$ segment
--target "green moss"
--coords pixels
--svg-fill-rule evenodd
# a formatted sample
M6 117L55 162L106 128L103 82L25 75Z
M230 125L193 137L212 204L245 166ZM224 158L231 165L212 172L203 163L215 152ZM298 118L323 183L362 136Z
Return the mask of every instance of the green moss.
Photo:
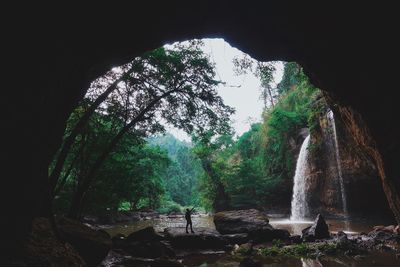
M317 250L318 250L324 253L324 254L333 255L337 254L338 252L338 248L337 244L331 243L324 243L320 245L318 245L316 246Z
M335 243L303 243L301 244L293 245L281 247L277 246L281 244L275 244L270 247L263 247L258 249L257 254L272 260L272 261L277 262L281 261L286 258L315 258L317 254L321 253L327 255L332 255L330 256L341 254L339 253L344 253L345 249L341 248Z

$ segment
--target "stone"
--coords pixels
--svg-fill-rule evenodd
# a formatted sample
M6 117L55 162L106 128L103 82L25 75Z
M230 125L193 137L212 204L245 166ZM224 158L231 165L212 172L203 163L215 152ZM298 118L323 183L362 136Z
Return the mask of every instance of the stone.
M253 244L251 243L245 243L237 247L235 247L235 253L237 253L243 255L251 255L253 251Z
M400 235L400 224L396 226L394 230L394 233L398 235Z
M354 258L355 260L359 261L365 259L365 255L355 255Z
M237 244L239 245L245 243L249 241L249 235L246 233L239 233L237 234L229 234L223 235L223 238L228 242L226 243L233 244Z
M166 244L162 242L158 241L146 242L141 242L137 241L135 242L131 242L127 243L123 250L127 252L130 256L145 258L153 259L158 258L162 258L160 257L167 258L174 257L175 255L174 251Z
M294 235L290 236L290 239L293 244L298 244L302 243L302 239L300 235Z
M119 266L127 266L125 267L135 266L164 267L183 267L184 265L177 261L172 260L168 259L155 259L139 257L135 257L131 255L129 255L122 251L118 250L111 250L107 257L98 267Z
M331 238L330 237L330 235L328 227L322 215L318 214L312 226L310 226L302 230L302 239L305 241L313 241L317 239Z
M248 257L246 258L245 258L240 262L239 267L260 267L263 265L258 261L256 261Z
M87 266L87 264L75 248L68 243L61 242L55 235L48 218L38 217L33 219L31 232L18 252L20 256L16 259L12 258L7 262L7 255L4 254L3 261L1 266L57 266L63 267L76 266ZM4 263L4 258L6 259Z
M374 230L368 233L368 237L372 238L372 240L376 243L383 243L390 240L395 239L395 234L392 232L387 231L383 229L379 230Z
M171 243L172 247L183 248L187 248L185 249L194 248L202 249L209 248L223 248L227 243L221 234L215 230L210 228L196 228L194 233L187 234L184 227L174 227L172 228L168 228L164 229L165 236Z
M248 235L247 240L253 240L259 242L267 241L271 241L274 239L279 239L288 240L290 236L289 231L282 229L275 229L268 223L269 221L268 217L263 213L255 209L251 209L247 210L241 210L227 211L219 212L214 215L214 223L216 226L217 231L225 235L230 234L240 234L247 233Z
M147 242L158 241L163 240L163 236L155 232L154 228L151 226L134 232L130 234L127 238L128 241L130 242L134 241L143 242Z
M342 231L339 231L337 234L336 240L338 248L343 249L350 249L352 246L352 244L350 240L348 239L347 234Z
M255 209L250 209L246 210L241 210L225 211L219 212L214 215L214 223L218 232L222 234L250 233L264 228L268 228L273 229L269 222L268 217L263 213Z
M85 225L80 222L63 217L60 217L57 221L59 231L63 238L73 246L87 263L90 266L97 266L107 255L112 246L111 237L104 231L99 231L92 229L86 225Z
M376 225L378 226L373 226L373 230L375 231L379 231L384 229L386 227L383 225Z
M112 237L112 240L113 248L123 248L125 246L126 242L126 236L122 234L119 233Z

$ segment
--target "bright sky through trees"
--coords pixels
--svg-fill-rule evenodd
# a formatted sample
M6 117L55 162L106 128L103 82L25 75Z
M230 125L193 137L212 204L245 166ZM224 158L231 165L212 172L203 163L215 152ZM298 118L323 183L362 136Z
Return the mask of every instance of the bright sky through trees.
M236 57L242 57L244 53L230 45L222 39L203 39L205 45L204 52L210 55L211 61L215 62L217 75L216 79L220 80L226 83L225 85L220 85L218 91L224 100L225 104L235 108L236 112L232 117L233 122L232 125L237 135L241 135L248 130L251 123L260 121L263 108L263 102L260 98L260 79L251 73L239 76L235 75L234 70L234 66L232 60ZM188 141L191 139L182 131L169 127L167 130L179 139ZM281 80L283 72L283 64L280 62L276 62L275 83L277 83Z

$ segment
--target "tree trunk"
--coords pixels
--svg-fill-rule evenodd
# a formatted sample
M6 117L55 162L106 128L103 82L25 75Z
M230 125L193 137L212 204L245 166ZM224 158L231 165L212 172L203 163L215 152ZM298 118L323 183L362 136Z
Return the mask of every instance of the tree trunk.
M88 175L82 179L82 183L80 184L76 193L73 198L68 216L69 217L75 219L80 215L82 205L85 199L86 194L90 187L94 179L95 175L98 170L102 165L107 158L110 153L113 149L127 132L132 128L140 121L142 120L146 113L152 109L160 100L169 95L179 90L175 89L166 92L160 96L151 101L131 122L123 127L120 131L112 140L99 157L95 162L93 166L88 173Z
M54 191L63 168L63 166L70 150L75 141L76 137L80 134L82 130L87 123L91 116L99 106L117 87L120 82L122 81L133 72L133 68L124 73L121 77L115 81L100 95L79 120L72 130L69 136L65 138L65 140L58 155L56 159L56 163L52 172L49 177L50 185L50 190Z
M268 84L267 89L270 99L272 107L273 109L275 105L271 90L270 86Z

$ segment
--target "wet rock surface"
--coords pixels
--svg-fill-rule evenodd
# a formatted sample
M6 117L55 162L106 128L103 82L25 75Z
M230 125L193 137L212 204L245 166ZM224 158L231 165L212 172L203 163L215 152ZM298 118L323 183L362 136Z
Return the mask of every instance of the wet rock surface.
M227 243L223 236L217 231L213 229L207 228L199 228L195 229L195 233L191 233L187 234L185 228L181 227L176 227L172 228L166 228L164 231L166 239L170 241L173 246L179 248L223 248Z
M153 259L165 257L166 258L174 257L175 254L169 243L165 241L163 236L155 232L154 227L148 227L141 230L134 232L127 237L121 234L117 234L112 238L113 244L113 249L117 250L121 253L131 256L135 257L139 257Z
M127 241L132 242L136 241L139 242L150 242L163 240L163 236L159 235L161 234L156 233L153 227L147 227L143 229L135 232L134 232L127 237Z
M164 232L157 232L150 226L126 235L118 234L113 237L113 249L104 261L102 266L199 266L206 263L211 265L216 264L231 266L259 266L266 263L290 261L287 266L294 266L295 259L304 258L308 262L316 262L320 259L347 259L364 264L372 253L388 253L391 263L395 254L400 252L399 248L400 241L396 226L378 226L368 233L356 234L350 234L342 231L330 233L328 226L322 216L317 216L313 225L303 231L303 236L291 235L285 230L275 229L271 227L262 227L247 233L222 234L214 229L205 227L194 227L195 233L186 233L185 227L173 227L165 228Z
M77 221L62 217L57 220L58 229L62 237L74 247L79 253L89 266L97 266L105 258L112 246L111 238L108 233L102 230L95 230Z
M274 239L289 239L290 235L287 230L280 229L276 229L269 224L269 220L267 216L263 213L255 209L250 209L248 210L239 210L219 212L214 215L214 223L218 232L225 235L232 234L247 234L247 240L252 240L260 242L265 241L271 241ZM246 241L244 238L241 243Z
M312 226L306 228L302 230L302 239L305 241L313 241L317 239L322 239L331 237L329 232L328 227L322 215L318 214Z
M249 241L250 239L249 235L246 233L241 233L237 234L229 234L223 235L224 241L225 239L227 243L232 244L240 244L238 245L245 243Z
M227 211L219 212L214 215L214 223L218 232L222 234L248 233L252 232L266 228L272 229L272 227L269 223L268 217L263 213L255 209L250 209L248 210L241 210Z
M0 264L2 266L16 266L20 267L31 266L58 266L62 267L73 266L87 266L86 262L74 247L68 243L60 242L54 233L49 220L47 218L40 217L33 219L32 227L32 231L27 239L24 243L21 251L17 258L18 259L11 259L7 263L7 257L5 263Z
M181 267L185 266L183 264L175 260L167 259L153 259L140 257L136 257L129 255L122 251L116 250L112 250L107 256L107 258L98 266L101 267L122 266L127 267Z

